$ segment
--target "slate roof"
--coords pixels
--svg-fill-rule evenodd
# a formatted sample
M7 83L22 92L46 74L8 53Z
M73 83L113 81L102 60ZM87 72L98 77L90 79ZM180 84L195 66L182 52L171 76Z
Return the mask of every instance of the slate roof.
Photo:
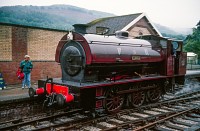
M112 34L119 30L121 30L135 19L141 15L143 13L136 13L138 14L134 14L119 16L111 17L101 18L93 21L89 23L88 24L89 27L87 27L87 33L96 33L96 27L108 27L110 29L109 34Z

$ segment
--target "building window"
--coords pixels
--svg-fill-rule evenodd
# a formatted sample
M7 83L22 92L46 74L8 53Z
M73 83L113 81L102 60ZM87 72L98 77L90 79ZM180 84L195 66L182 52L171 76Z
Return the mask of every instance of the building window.
M143 35L143 34L142 30L139 30L139 36Z
M96 34L104 35L108 33L109 32L109 28L105 27L96 27Z

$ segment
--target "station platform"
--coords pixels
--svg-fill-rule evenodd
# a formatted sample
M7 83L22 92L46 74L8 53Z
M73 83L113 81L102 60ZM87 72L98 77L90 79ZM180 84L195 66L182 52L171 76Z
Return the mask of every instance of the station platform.
M187 78L194 77L200 77L200 70L187 70L186 73L186 78L189 77Z
M21 84L16 84L18 85L9 85L5 88L7 89L0 90L0 105L4 104L5 103L10 103L14 102L23 101L30 99L28 93L28 88L24 88L24 89L21 88ZM186 74L186 78L199 77L200 77L200 70L187 70ZM36 86L35 84L34 86Z
M6 103L10 103L24 100L29 98L28 92L28 88L24 88L24 89L21 88L21 84L16 84L18 85L10 85L6 86L6 88L2 90L0 90L0 105Z

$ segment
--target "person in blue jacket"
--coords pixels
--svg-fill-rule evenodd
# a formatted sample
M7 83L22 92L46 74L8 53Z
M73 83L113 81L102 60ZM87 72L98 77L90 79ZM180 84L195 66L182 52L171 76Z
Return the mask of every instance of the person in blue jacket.
M32 62L30 60L30 56L29 55L25 55L24 58L25 59L20 62L20 67L22 70L24 74L24 78L22 82L22 88L23 90L26 85L29 89L31 85L31 73L33 66Z

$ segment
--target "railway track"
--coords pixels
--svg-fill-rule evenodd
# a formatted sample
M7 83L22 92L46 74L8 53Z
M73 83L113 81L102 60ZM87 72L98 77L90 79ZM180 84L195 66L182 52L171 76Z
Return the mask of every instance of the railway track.
M190 131L195 130L199 130L200 128L199 123L200 125L200 119L199 108L194 107L187 110L184 110L175 114L170 115L165 118L158 120L154 122L149 123L146 125L136 128L135 131L146 130L144 129L157 130L169 130L173 131L178 130L186 130Z
M2 105L0 105L0 122L2 122L13 119L17 119L22 117L30 115L34 115L36 112L40 112L42 111L41 106L42 106L42 102L37 99L32 99L34 100L26 100L18 102L9 103Z
M34 99L34 101L27 101L12 103L7 104L0 107L0 130L3 129L13 129L17 130L18 129L25 130L30 128L35 130L40 128L42 129L45 128L49 129L50 127L53 128L61 127L62 123L64 124L68 123L67 129L68 128L72 125L73 121L77 122L78 121L83 121L80 119L84 118L86 120L90 119L87 114L83 114L85 115L79 114L73 115L73 110L70 117L70 113L67 113L66 109L53 109L42 110L41 105L42 107L42 103L37 101L39 99ZM199 85L199 82L193 80L193 82L190 81L188 85L187 83L184 87L182 86L176 86L174 90L176 92L168 93L158 102L158 103L140 107L140 108L133 110L142 110L151 105L153 107L157 107L164 104L167 105L167 104L172 102L173 101L180 101L185 99L186 98L187 99L193 96L197 96L200 94L200 90L195 89L190 87L196 87L193 85ZM184 89L189 87L190 91ZM65 129L66 128L66 124L63 128ZM42 125L46 125L47 126L42 126ZM191 91L192 90L196 90L195 91Z
M185 85L175 85L174 89L171 91L167 93L162 97L161 101L169 100L173 99L182 98L194 95L200 92L200 84L198 80L193 78L194 79L186 79Z
M59 122L60 122L59 125L65 124L72 120L74 122L79 122L80 119L83 120L89 117L81 115L80 114L81 110L70 110L72 111L62 112L55 113L52 115L53 114L45 115L41 115L33 117L30 117L22 119L17 119L4 122L0 123L0 130L33 130L37 130L44 129L46 127L51 128L52 125L55 126L59 124L55 124ZM54 124L51 123L51 121L54 121ZM79 115L76 114L78 113Z
M106 131L115 130L133 130L137 131L144 130L178 130L195 130L200 129L198 125L199 123L200 125L200 114L199 110L200 106L200 96L194 96L196 97L191 97L187 98L174 100L162 103L150 105L142 107L138 110L128 110L121 113L119 113L114 116L109 116L82 123L79 123L70 127L66 127L61 129L62 130L93 130L98 131L102 130Z
M40 116L38 115L34 117L29 117L21 119L17 119L4 122L0 123L0 130L116 130L123 129L130 130L128 129L134 130L150 128L158 129L165 126L165 124L162 125L162 122L169 120L168 124L170 123L171 119L165 119L171 116L174 118L176 114L191 113L191 112L198 117L194 119L200 120L199 114L200 100L200 93L191 95L187 95L187 97L168 100L153 104L146 105L136 109L127 109L123 110L115 115L112 115L95 119L88 116L88 114L83 114L81 110L75 110L64 112L59 111L52 114L45 114ZM178 120L182 120L181 116ZM190 121L194 123L197 121ZM189 117L192 119L194 117Z
M20 119L24 117L31 116L33 116L37 114L40 115L41 113L45 113L43 109L42 111L42 100L41 102L40 98L35 98L33 99L28 99L21 101L19 101L11 103L4 104L0 105L0 122L8 121L12 119ZM185 87L181 86L176 86L174 90L175 90L174 92L170 93L168 93L162 97L161 101L165 101L173 99L182 98L194 95L200 93L200 89L199 91L196 90L192 92L187 90L187 92L183 89L186 88L187 88L187 83ZM193 85L191 86L198 85L198 84L199 83L193 80ZM192 84L188 85L189 86Z

